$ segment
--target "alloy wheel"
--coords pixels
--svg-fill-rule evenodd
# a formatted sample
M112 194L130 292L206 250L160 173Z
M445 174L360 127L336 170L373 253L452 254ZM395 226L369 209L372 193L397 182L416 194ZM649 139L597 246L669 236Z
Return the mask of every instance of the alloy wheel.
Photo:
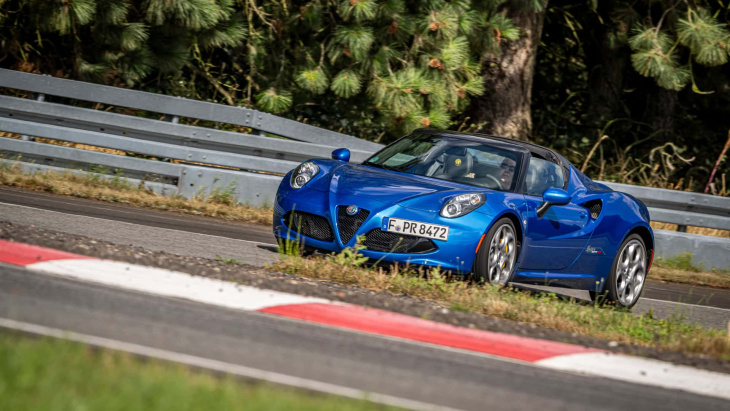
M641 293L643 287L646 274L646 251L643 244L636 239L632 239L622 249L618 263L616 267L616 284L617 298L621 306L627 307L631 306Z
M488 278L490 283L503 285L506 284L513 269L516 257L516 242L514 229L508 224L502 224L495 232L491 239L489 251L488 266Z

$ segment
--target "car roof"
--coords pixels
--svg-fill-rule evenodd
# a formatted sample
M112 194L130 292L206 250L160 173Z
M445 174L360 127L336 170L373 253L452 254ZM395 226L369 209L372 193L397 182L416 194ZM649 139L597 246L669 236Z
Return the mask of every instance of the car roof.
M413 132L423 132L433 134L445 135L459 137L467 137L483 139L509 146L518 151L522 151L526 150L544 159L560 165L568 172L571 163L560 154L548 148L532 143L515 139L484 134L463 132L447 130L441 130L430 128L421 128Z

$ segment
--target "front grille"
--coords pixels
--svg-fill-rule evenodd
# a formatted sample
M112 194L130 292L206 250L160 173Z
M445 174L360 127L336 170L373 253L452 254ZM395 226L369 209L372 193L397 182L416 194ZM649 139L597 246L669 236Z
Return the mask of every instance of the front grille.
M293 231L311 238L323 241L333 241L334 239L333 231L327 219L321 216L304 212L296 211L286 213L283 220L286 226Z
M347 206L338 206L338 230L343 244L347 244L369 215L369 210L360 209L358 213L352 216L348 215L346 211Z
M427 238L399 234L383 231L379 229L374 229L367 233L365 241L363 243L367 250L384 252L405 253L424 253L436 250L437 248L433 241Z

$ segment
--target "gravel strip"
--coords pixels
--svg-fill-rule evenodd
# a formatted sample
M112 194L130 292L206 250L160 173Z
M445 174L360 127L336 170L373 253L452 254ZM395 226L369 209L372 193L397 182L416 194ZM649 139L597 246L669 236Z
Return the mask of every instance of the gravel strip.
M238 265L210 259L177 255L163 252L151 251L142 248L96 240L87 237L0 221L0 239L9 240L53 248L88 256L168 269L195 275L231 281L260 288L328 299L381 309L454 325L582 345L620 353L637 355L730 374L730 361L634 346L600 339L477 314L450 310L431 301L407 295L398 295L386 292L378 292L327 281L314 280L247 265Z

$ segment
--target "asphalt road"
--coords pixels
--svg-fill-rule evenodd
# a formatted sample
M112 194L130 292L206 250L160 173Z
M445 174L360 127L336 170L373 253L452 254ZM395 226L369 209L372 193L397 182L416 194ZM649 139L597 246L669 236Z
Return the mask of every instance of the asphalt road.
M229 310L180 300L168 299L54 277L0 264L0 318L4 318L191 355L288 375L451 408L482 410L538 409L543 410L635 410L660 409L665 410L726 409L727 401L688 393L550 370L475 354L283 319L262 314Z
M0 187L0 219L24 225L34 225L42 228L86 236L119 244L127 244L181 255L211 258L224 257L259 266L278 260L274 238L269 228L260 225L232 222L206 217L179 214L36 192ZM712 328L725 329L730 319L730 291L704 287L659 282L648 280L643 296L632 311L641 314L652 310L656 317L665 318L675 315L683 315L686 319ZM544 287L537 287L575 298L588 299L588 292Z
M214 259L218 256L235 259L239 261L258 266L278 260L277 247L271 228L255 224L247 224L205 217L144 209L126 205L118 205L96 201L0 187L0 220L95 238L119 244L133 245L156 251L164 251L180 255L194 256Z

